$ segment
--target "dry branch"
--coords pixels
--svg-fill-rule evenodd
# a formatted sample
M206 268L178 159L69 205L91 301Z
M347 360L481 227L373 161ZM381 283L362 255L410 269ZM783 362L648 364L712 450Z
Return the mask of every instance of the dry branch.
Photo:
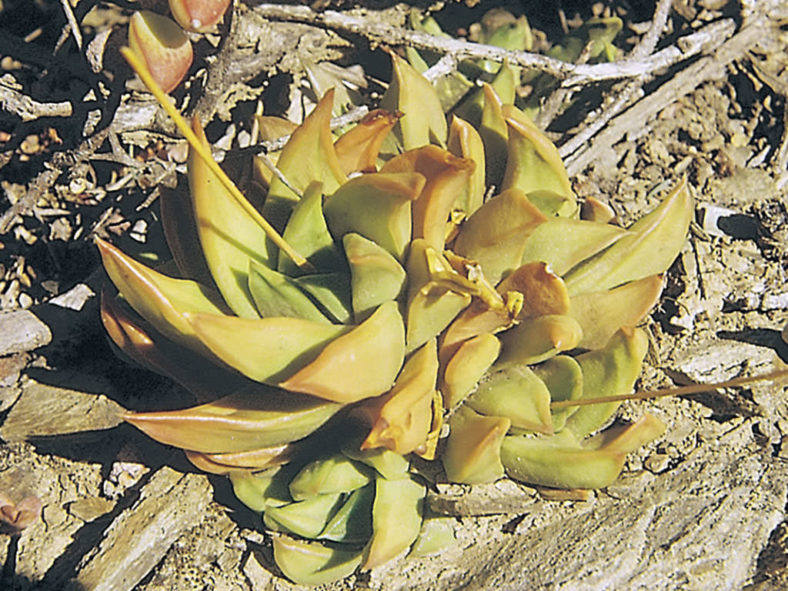
M599 122L591 124L559 149L562 156L567 159L567 169L570 175L577 174L592 162L599 151L613 146L630 131L644 128L645 123L657 113L681 97L692 92L704 82L725 77L727 65L744 54L763 34L764 22L759 20L749 24L724 43L725 36L718 38L719 47L713 55L704 57L678 73L653 92L625 111L629 102L622 96L601 115ZM609 122L609 126L599 134L593 142L588 141ZM584 145L585 149L581 153L579 149Z
M563 81L562 86L580 86L593 82L635 77L667 68L702 52L720 35L735 24L729 19L709 25L696 33L683 37L678 46L670 46L644 59L592 65L573 64L530 52L509 51L498 47L445 37L440 37L389 25L335 11L317 12L307 7L271 4L262 4L253 8L255 13L269 19L310 24L361 35L373 42L391 45L405 45L452 55L456 59L484 59L500 62L507 60L513 64L547 73Z

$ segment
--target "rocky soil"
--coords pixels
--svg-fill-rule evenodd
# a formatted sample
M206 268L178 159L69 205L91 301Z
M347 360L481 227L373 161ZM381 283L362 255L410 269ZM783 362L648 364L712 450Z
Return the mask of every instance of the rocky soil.
M101 331L96 302L103 280L91 238L104 235L138 252L155 252L161 243L156 200L160 187L174 184L182 170L185 143L112 53L130 13L114 2L71 1L71 16L55 0L4 0L0 5L0 449L0 493L15 504L32 495L42 501L42 514L18 534L0 534L1 588L168 591L295 589L278 574L258 518L234 499L226 479L201 475L177 452L153 442L120 420L123 409L175 408L189 403L189 396L164 379L116 360ZM605 199L624 222L655 206L654 188L687 176L696 198L696 220L684 250L669 273L664 299L647 323L652 343L639 389L718 381L780 369L788 359L788 345L779 334L788 321L788 114L788 8L780 1L674 0L655 51L673 47L688 54L660 69L649 61L639 76L583 83L572 105L548 127L565 156L578 196ZM647 410L668 424L668 433L631 457L617 483L582 500L561 499L507 480L478 487L439 486L429 494L432 509L456 517L457 545L435 557L398 559L382 568L333 585L329 589L562 589L782 589L788 586L788 446L788 407L785 384L768 382L688 396L625 403L620 418L635 418ZM198 44L196 65L176 100L208 121L209 136L234 159L249 142L249 119L260 102L268 112L295 115L309 98L303 84L304 61L336 60L344 66L361 65L371 80L388 76L376 26L403 26L410 8L431 9L450 32L467 34L483 12L471 3L318 2L316 8L364 17L371 27L352 31L296 16L271 18L270 5L236 1L232 18ZM626 55L649 29L654 2L563 2L567 21L605 12L621 14L626 24L617 42ZM546 43L561 31L561 12L540 2L496 2L482 2L527 15ZM80 48L67 16L80 23ZM363 100L375 101L375 83L371 81Z

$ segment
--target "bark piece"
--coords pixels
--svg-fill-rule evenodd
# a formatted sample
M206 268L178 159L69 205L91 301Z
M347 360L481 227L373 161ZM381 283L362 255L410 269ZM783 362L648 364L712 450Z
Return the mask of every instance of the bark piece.
M106 529L102 539L93 552L84 557L76 577L71 583L71 588L86 591L121 591L133 589L162 558L175 540L188 529L199 524L202 520L211 498L211 488L205 476L179 473L165 466L158 471L142 489L140 499L131 507L122 512Z

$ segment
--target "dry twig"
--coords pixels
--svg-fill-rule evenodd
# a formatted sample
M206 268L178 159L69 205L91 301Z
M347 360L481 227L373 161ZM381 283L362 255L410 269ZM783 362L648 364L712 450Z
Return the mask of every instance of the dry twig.
M711 24L700 31L684 38L679 45L666 48L644 59L596 65L573 64L530 52L509 51L498 47L445 37L440 37L389 25L335 11L316 12L308 7L272 4L260 4L253 9L258 15L271 19L315 25L362 35L371 41L391 45L406 45L452 55L454 59L486 59L498 62L508 61L512 64L544 72L562 80L562 87L580 86L593 82L635 77L666 68L700 53L708 47L726 26L724 22Z

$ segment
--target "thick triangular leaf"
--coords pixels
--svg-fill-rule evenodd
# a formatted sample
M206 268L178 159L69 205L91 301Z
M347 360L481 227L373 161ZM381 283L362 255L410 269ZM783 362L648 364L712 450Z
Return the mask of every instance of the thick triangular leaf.
M316 182L309 185L305 191L301 200L297 202L283 232L283 238L298 252L307 259L314 268L321 272L344 271L344 262L341 254L337 248L327 226L322 207L323 203L322 184ZM295 277L306 272L295 264L287 254L280 251L278 259L278 271Z
M426 492L425 487L411 479L389 480L378 478L375 483L376 489L372 515L373 535L365 550L364 569L371 569L387 562L408 548L417 538L421 527L423 511L423 500Z
M159 273L132 259L110 243L97 239L96 243L99 249L104 267L114 284L132 308L160 332L169 338L194 350L202 352L207 351L205 347L196 336L191 326L185 317L187 313L201 313L222 316L228 312L219 295L208 288L189 280L175 279Z
M445 407L451 409L458 405L476 386L480 379L495 361L500 353L501 342L492 334L484 333L467 340L461 344L445 366L441 391L443 395Z
M352 316L351 289L351 279L348 272L336 272L334 273L323 273L303 275L295 278L294 282L315 301L328 317L341 324L350 323Z
M521 365L528 365L544 361L561 352L576 348L582 337L582 330L579 324L572 317L564 315L544 315L525 319L518 325L499 335L502 345L502 351L496 364L499 368Z
M255 319L197 314L189 315L190 325L203 343L222 361L253 380L274 385L292 375L312 361L326 345L351 328L296 318L279 317Z
M645 332L639 329L622 329L611 338L603 349L588 352L576 357L583 371L583 391L582 400L629 393L640 374L641 366L648 347L648 338ZM566 428L579 437L583 437L602 427L618 408L621 402L611 402L580 407L567 421Z
M365 486L370 483L374 472L364 465L350 459L342 454L335 454L330 456L317 459L306 464L292 479L289 486L291 496L296 500L302 500L330 494L351 492Z
M456 157L446 150L428 145L404 153L389 160L381 169L381 173L419 173L426 179L426 183L417 199L412 203L412 239L424 238L429 245L439 250L443 250L450 214L458 197L468 192L471 176L475 168L474 161Z
M308 538L316 538L327 524L330 519L342 506L342 495L337 493L320 495L301 501L277 507L268 508L264 515L264 523L273 529Z
M174 343L153 328L116 297L110 296L104 291L101 298L101 317L107 333L120 350L142 366L173 379L195 395L198 400L208 400L231 393L245 384L246 380L228 368Z
M544 382L550 393L551 402L574 400L582 397L583 387L583 376L581 366L573 357L558 355L532 368L537 377ZM557 432L563 429L568 417L580 407L574 406L570 407L552 410L553 429Z
M454 202L454 207L462 211L466 217L471 215L482 205L486 189L485 184L486 174L484 144L478 131L469 123L455 116L451 123L448 144L448 149L453 155L475 162L475 167L463 192Z
M508 147L508 128L502 110L503 102L496 92L490 85L485 83L482 88L484 98L479 133L483 140L485 148L486 176L486 185L500 187L506 170Z
M527 194L534 192L549 192L555 195L555 206L541 210L547 215L571 216L576 210L577 206L568 176L557 148L526 115L512 105L503 105L502 111L508 127L507 165L501 190L516 188Z
M350 268L351 278L352 303L355 320L359 322L367 317L382 303L398 299L405 288L406 274L399 262L387 251L373 242L355 233L348 233L343 238L343 245Z
M560 488L569 488L592 489L605 487L614 482L620 473L625 459L625 453L612 450L587 450L582 447L570 432L566 430L551 437L527 437L516 435L505 437L501 447L501 458L508 476L528 484Z
M188 173L194 218L204 257L215 283L228 305L237 315L250 318L257 317L257 312L248 289L248 277L249 260L253 259L262 264L268 264L270 256L266 248L267 235L263 228L248 214L194 150L189 150ZM199 122L195 117L192 127L200 142L207 148L208 144Z
M249 288L260 316L264 318L287 317L300 318L316 322L330 323L331 322L299 286L294 279L271 269L254 261L250 261Z
M624 326L634 326L640 323L658 301L662 290L662 275L653 275L606 291L582 294L571 298L571 310L569 314L578 321L583 331L583 337L577 346L589 349L597 349L603 347L614 333Z
M318 585L335 581L346 577L353 573L360 564L362 559L361 551L349 550L344 546L330 546L314 542L298 540L281 535L273 536L273 545L274 559L277 565L286 577L297 584L310 585Z
M485 202L465 223L458 236L454 246L456 252L479 263L487 280L495 284L508 272L520 266L525 243L530 232L547 219L528 199L523 192L516 189L510 189Z
M693 212L693 201L684 178L657 208L629 227L629 233L600 254L576 267L564 277L571 295L603 290L652 275L664 273L679 253L684 244Z
M478 389L468 397L465 404L484 415L510 418L511 427L541 433L552 434L553 428L550 410L550 393L545 384L526 366L513 366L490 374L480 383Z
M348 403L379 395L390 389L403 363L405 351L405 330L395 302L388 302L381 305L372 316L349 332L325 346L316 359L281 384L284 389L310 394L333 401Z
M326 200L324 213L332 235L338 240L348 233L355 232L376 243L401 261L411 237L411 202L419 197L426 182L425 176L417 173L371 173L351 179Z
M436 387L438 364L436 344L433 339L415 352L404 365L393 387L389 392L365 405L364 411L372 425L371 431L361 446L362 450L383 447L404 455L423 448L432 422L431 406L433 393Z
M233 491L238 499L253 511L260 513L270 506L280 506L293 501L289 493L288 484L293 475L294 470L291 464L276 469L253 473L248 471L232 471L228 475L233 487Z
M461 406L451 419L450 424L451 429L442 461L447 476L450 482L470 484L493 482L505 474L500 455L501 444L511 424L509 418L484 416L466 406Z
M377 171L377 160L383 142L402 115L399 111L389 111L382 109L376 109L365 115L357 125L344 134L335 142L334 147L341 166L345 174L360 172L368 173Z
M330 122L334 99L333 90L329 90L310 114L292 134L277 162L277 168L295 190L303 193L312 182L321 182L325 193L330 194L345 180L345 176L335 152L330 126ZM271 182L269 192L263 207L263 213L272 225L279 230L283 229L299 196L276 176Z
M392 80L380 103L383 109L405 113L395 128L395 132L398 136L405 150L416 148L432 143L445 145L447 134L446 119L438 96L431 83L422 76L404 60L390 51L393 69Z
M169 445L209 454L247 451L279 445L300 439L313 432L321 426L340 409L341 405L308 396L291 393L260 385L256 385L210 403L182 410L153 412L131 413L123 418L156 440Z
M522 261L524 263L539 261L549 264L555 273L562 276L579 263L591 257L621 238L627 235L627 231L614 225L567 218L552 218L534 230L526 241Z
M375 490L374 485L368 485L351 493L337 513L332 517L317 537L324 540L346 543L364 543L370 538L372 531L371 516Z

